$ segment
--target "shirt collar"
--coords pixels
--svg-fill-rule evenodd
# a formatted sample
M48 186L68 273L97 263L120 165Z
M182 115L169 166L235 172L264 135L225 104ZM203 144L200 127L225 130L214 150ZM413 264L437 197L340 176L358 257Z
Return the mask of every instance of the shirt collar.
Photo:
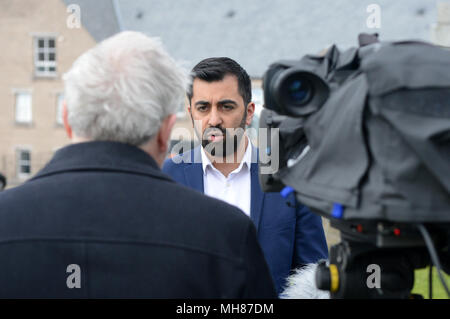
M252 157L252 145L250 140L246 135L245 137L248 141L246 149L243 157L239 166L239 167L234 171L239 172L244 166L246 170L250 170ZM212 169L216 169L212 164L212 163L209 158L206 154L202 146L200 146L201 152L202 166L203 170L203 174L206 175L208 167Z

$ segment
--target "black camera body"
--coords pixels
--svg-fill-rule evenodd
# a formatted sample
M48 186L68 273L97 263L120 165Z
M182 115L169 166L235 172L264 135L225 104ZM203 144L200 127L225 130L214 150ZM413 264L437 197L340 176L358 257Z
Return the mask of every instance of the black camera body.
M278 191L288 185L295 193L297 199L316 213L330 219L332 225L341 231L343 243L347 248L331 251L330 262L338 264L342 283L351 268L344 260L361 265L360 274L363 270L362 260L369 260L375 254L406 257L408 265L396 270L399 275L407 269L411 272L430 263L422 234L417 225L423 223L431 234L445 271L450 272L450 51L427 43L410 41L387 43L372 41L341 53L334 45L322 56L308 55L297 61L279 61L270 66L263 79L264 95L264 109L260 121L260 128L279 131L279 169L271 174L260 174L260 182L264 191ZM406 296L405 291L412 289L410 278L404 286L395 283L390 292L378 293L381 297ZM348 287L341 286L341 290L333 292L336 297L352 296ZM274 141L259 141L270 146ZM362 297L373 296L368 294L356 294ZM397 293L395 289L401 289L402 293ZM354 258L357 250L359 258Z

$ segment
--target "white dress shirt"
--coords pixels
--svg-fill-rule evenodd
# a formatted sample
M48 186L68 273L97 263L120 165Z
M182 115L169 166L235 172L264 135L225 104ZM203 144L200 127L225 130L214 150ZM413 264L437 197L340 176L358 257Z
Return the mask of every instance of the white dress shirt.
M248 138L247 147L239 167L233 171L226 177L218 170L213 165L201 146L201 152L203 172L204 192L207 195L224 201L241 209L246 214L250 217L251 189L251 176L250 172L252 155L252 146Z

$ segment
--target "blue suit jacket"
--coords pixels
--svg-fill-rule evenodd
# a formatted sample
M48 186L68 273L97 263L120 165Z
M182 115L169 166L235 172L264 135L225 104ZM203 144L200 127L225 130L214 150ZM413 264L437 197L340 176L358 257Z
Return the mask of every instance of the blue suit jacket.
M260 186L258 176L258 166L256 158L258 151L254 146L252 151L253 157L251 168L251 212L250 217L256 227L259 241L269 267L278 293L282 291L285 285L285 280L292 269L308 263L313 263L328 256L328 250L320 216L310 212L308 208L302 205L295 205L295 197L292 193L286 200L278 193L264 193ZM204 193L203 182L203 171L201 161L200 146L193 150L168 160L164 164L163 171L172 177L175 181ZM288 206L287 202L290 202L292 207Z

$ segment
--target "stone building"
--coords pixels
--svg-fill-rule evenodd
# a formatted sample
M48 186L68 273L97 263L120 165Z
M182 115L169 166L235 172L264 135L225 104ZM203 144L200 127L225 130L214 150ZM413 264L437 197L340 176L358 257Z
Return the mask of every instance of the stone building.
M100 40L118 31L117 27L111 21L103 27L101 33L92 33L77 21L77 8L70 8L62 0L42 0L38 1L18 0L2 0L0 14L0 42L3 43L0 56L0 172L7 177L8 187L16 186L37 172L48 160L55 150L69 142L63 127L61 115L63 97L63 87L62 76L81 53L93 46ZM97 10L110 11L109 15L113 16L112 8L102 7ZM94 26L106 21L94 21Z

